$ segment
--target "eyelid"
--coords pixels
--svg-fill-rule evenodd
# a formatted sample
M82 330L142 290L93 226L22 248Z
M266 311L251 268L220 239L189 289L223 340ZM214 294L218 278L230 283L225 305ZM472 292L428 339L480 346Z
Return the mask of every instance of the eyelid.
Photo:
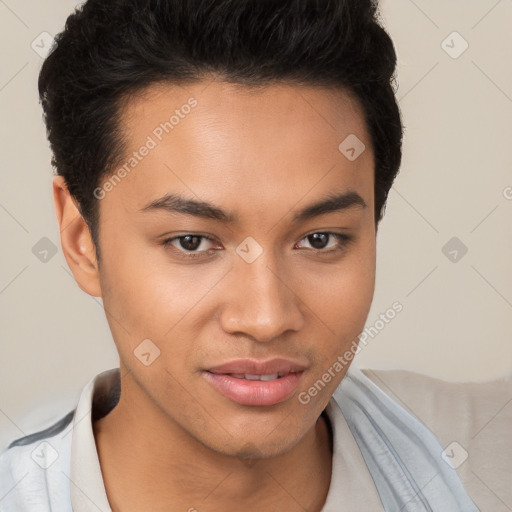
M307 234L300 239L298 243L305 239L314 234L325 234L334 237L337 241L335 248L325 249L305 248L309 251L313 252L317 254L329 254L343 250L347 246L354 241L354 236L348 234L329 231L322 231L317 230Z
M211 254L211 252L218 249L209 249L201 251L189 251L181 250L173 245L172 246L172 242L188 236L192 236L213 242L217 241L213 237L206 235L198 233L194 233L190 232L179 235L177 235L167 238L162 241L162 245L165 247L169 247L172 250L178 253L186 258L195 257L199 257L205 254Z

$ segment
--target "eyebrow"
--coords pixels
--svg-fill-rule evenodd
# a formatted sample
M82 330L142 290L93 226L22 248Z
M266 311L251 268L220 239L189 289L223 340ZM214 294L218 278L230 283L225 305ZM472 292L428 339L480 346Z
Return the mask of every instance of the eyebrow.
M235 223L238 218L236 214L222 209L208 202L185 198L177 194L167 194L162 197L154 200L141 209L142 212L161 211L189 215L205 219L218 221L223 223L230 224ZM365 209L367 205L362 197L354 191L350 190L346 192L335 194L329 194L316 203L307 206L293 215L293 223L299 223L329 213L344 211L358 207Z

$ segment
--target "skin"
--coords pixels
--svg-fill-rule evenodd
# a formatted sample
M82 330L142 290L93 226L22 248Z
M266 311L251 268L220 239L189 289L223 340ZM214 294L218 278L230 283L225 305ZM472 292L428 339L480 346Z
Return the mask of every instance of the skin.
M122 393L117 407L92 425L108 497L114 511L229 511L234 503L248 512L266 510L319 511L325 502L331 478L331 443L324 419L319 417L349 367L345 367L305 406L297 399L345 352L363 329L372 301L375 281L374 158L360 105L345 92L304 86L271 85L255 90L211 79L183 87L154 84L128 102L121 122L129 153L139 148L154 129L192 96L199 102L126 177L99 201L101 262L99 266L89 231L61 177L54 178L54 197L64 254L80 288L90 295L101 297L120 359ZM296 394L283 402L267 407L239 405L218 393L206 380L201 370L237 358L269 359L275 357L292 358L308 365ZM192 199L208 201L239 216L233 225L162 211L142 212L143 207L166 193L177 193ZM295 225L293 213L335 191L340 193L355 190L367 205L328 213ZM198 250L203 256L187 259L181 255L187 252L178 240L166 247L163 240L190 233L211 236L215 241L204 240ZM333 236L316 253L309 234L326 232L351 234L354 240L337 252L321 254L338 245ZM264 251L253 263L247 263L234 251L247 236L254 238ZM337 148L350 133L365 142L366 150L351 162ZM146 367L133 352L147 338L160 348L160 356Z

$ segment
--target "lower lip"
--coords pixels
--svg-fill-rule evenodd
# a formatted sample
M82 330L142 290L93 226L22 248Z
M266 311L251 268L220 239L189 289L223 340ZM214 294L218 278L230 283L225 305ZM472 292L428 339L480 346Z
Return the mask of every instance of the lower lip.
M237 403L244 405L259 406L270 406L281 402L290 397L297 388L303 372L291 373L280 378L268 381L239 379L227 374L216 374L205 370L204 374L209 383L219 392L226 397Z

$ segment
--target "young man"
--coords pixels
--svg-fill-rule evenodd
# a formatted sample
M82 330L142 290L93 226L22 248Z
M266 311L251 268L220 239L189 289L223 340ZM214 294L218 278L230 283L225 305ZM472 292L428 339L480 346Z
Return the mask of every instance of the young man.
M392 86L396 62L393 44L379 24L375 5L369 1L155 0L90 0L69 18L40 74L39 88L57 173L53 190L64 255L82 291L101 298L120 358L120 368L99 374L84 389L76 408L47 430L13 441L0 458L0 509L4 512L24 511L268 511L477 511L453 470L440 459L441 447L430 432L358 371L348 371L369 311L374 290L377 229L389 190L400 166L402 128Z

